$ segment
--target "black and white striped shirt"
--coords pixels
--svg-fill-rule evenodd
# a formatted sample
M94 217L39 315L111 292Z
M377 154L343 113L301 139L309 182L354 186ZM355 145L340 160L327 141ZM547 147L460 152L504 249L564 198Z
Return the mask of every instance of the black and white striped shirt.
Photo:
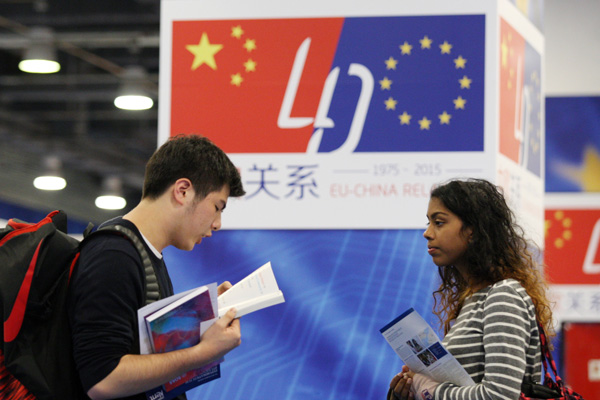
M519 282L512 279L506 279L479 291L466 300L456 322L442 342L476 382L475 386L460 387L448 382L441 383L436 389L434 395L436 400L515 400L519 398L521 384L525 378L532 377L538 383L541 377L541 353L539 335L533 302Z

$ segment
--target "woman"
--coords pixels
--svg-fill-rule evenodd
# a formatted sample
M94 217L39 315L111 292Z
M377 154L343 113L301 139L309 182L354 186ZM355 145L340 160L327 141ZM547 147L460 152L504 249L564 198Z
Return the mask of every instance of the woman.
M476 384L472 386L460 387L449 382L435 382L424 375L412 372L406 366L391 380L389 398L450 400L459 399L519 399L522 381L526 380L541 381L541 354L538 325L538 320L547 333L552 333L550 305L546 295L546 286L541 271L534 261L522 229L518 225L501 192L492 184L484 180L453 180L432 190L427 213L429 223L424 235L428 244L428 252L437 266L442 282L434 293L435 301L434 313L438 316L444 328L445 337L443 343L470 375Z

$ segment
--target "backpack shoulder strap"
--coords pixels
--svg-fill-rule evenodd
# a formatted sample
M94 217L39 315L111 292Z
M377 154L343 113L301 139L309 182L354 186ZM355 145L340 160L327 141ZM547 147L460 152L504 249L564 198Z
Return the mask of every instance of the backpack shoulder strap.
M144 270L145 278L145 303L148 304L155 302L160 298L160 293L158 280L151 260L144 245L136 234L131 230L121 225L104 225L94 232L89 234L85 237L86 239L94 235L99 232L104 232L118 234L127 238L134 246L137 250L141 258Z

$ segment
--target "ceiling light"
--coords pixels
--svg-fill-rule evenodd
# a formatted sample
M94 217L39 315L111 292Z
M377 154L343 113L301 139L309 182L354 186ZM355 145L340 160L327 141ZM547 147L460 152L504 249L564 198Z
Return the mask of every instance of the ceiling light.
M95 199L95 203L96 207L103 209L110 210L119 210L125 208L126 204L127 204L125 198L122 197L122 186L121 179L117 177L109 177L104 180L103 185L103 193Z
M44 174L39 176L34 179L33 184L37 189L42 190L49 190L53 191L65 189L66 185L66 181L61 175L60 168L61 170L61 162L59 158L51 156L44 159L44 166L45 170Z
M128 110L145 110L151 108L153 105L153 100L146 93L143 86L146 74L143 68L138 66L131 66L126 68L122 76L123 78L123 82L119 91L119 95L115 98L114 103L117 108Z
M24 52L23 58L19 65L19 69L24 72L31 73L57 73L60 69L60 65L57 60L56 50L53 44L52 32L49 28L41 27L35 27L30 29L30 38L31 42Z

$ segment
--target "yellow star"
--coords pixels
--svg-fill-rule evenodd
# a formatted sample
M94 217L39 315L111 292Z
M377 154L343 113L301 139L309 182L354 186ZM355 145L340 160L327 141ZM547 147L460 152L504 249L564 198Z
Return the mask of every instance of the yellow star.
M388 70L392 69L395 70L397 65L398 61L394 59L394 58L390 56L389 59L385 60L386 68Z
M398 101L394 100L391 96L386 100L385 99L384 103L386 106L386 110L395 110L397 102Z
M458 69L460 68L464 69L467 61L468 60L464 59L460 54L459 57L455 59L454 58L454 62L457 70Z
M240 73L236 73L236 74L231 75L231 84L239 87L243 81L244 79L242 78Z
M399 115L399 117L401 125L409 125L410 123L410 119L413 117L410 115L405 111L404 110L403 114Z
M239 24L238 26L232 27L231 30L231 36L237 39L240 39L244 32Z
M423 130L429 130L432 121L428 119L425 117L422 118L422 119L418 121L420 126L420 129Z
M561 165L560 173L574 182L580 185L582 190L588 192L600 192L600 154L597 149L590 145L585 146L583 160L580 167L572 165Z
M470 89L470 85L472 81L473 80L469 79L466 75L461 79L459 80L461 88L462 89L466 88L469 89Z
M251 51L256 49L256 44L254 39L246 39L246 40L243 46L248 52L252 52Z
M401 49L401 54L403 55L407 54L410 55L413 46L409 44L409 43L405 41L405 43L398 47Z
M257 63L251 59L249 59L242 65L244 65L246 72L253 72L257 69L256 68Z
M384 79L379 81L381 90L390 90L391 88L392 81L390 80L386 77L384 77Z
M441 50L441 54L450 54L451 50L451 49L453 46L446 41L444 41L444 43L439 46Z
M426 35L423 39L420 40L422 50L423 49L431 49L432 40Z
M438 115L438 116L440 120L440 124L447 124L449 125L451 117L452 116L445 111L442 114Z
M218 69L216 63L214 56L224 47L220 44L210 44L207 33L203 33L198 45L186 45L186 49L194 55L194 59L191 67L192 71L198 69L202 64L206 64L214 70Z
M504 37L501 44L501 67L506 68L508 64L508 47L507 42L505 37Z
M458 98L453 100L453 101L455 105L455 109L465 109L465 105L467 101L468 100L464 99L460 96Z

